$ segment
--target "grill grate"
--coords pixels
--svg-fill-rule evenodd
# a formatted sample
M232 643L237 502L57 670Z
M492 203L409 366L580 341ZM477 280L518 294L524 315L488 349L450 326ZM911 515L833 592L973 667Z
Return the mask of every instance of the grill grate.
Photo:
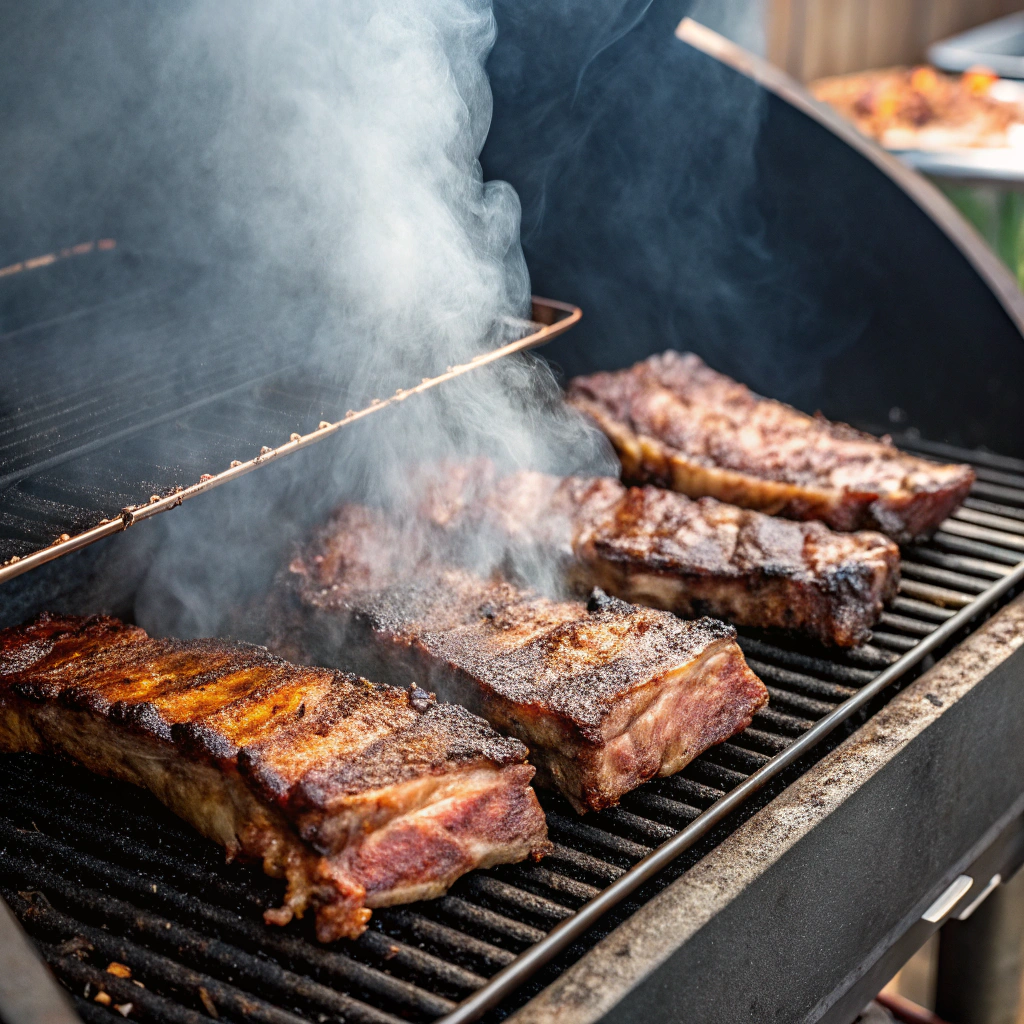
M905 549L901 590L867 646L837 653L744 630L740 645L771 691L771 703L745 732L703 755L677 776L648 783L624 798L620 807L579 819L557 795L541 794L556 851L540 864L505 866L464 877L443 899L375 912L369 931L357 941L319 946L305 921L280 930L262 924L261 910L279 896L277 884L252 868L224 864L221 849L199 838L147 795L55 762L23 755L0 758L0 888L87 1021L108 1021L119 1012L143 1021L196 1022L215 1016L225 1020L371 1024L433 1021L452 1012L530 950L613 883L629 882L631 867L687 826L701 827L703 812L771 761L887 671L901 678L674 860L666 869L580 935L552 963L518 985L490 1014L503 1017L614 927L651 893L684 871L860 723L918 671L901 657L962 613L979 617L1020 578L1024 552L1024 462L918 443L912 446L923 453L975 462L980 480L965 504L928 543ZM106 972L111 960L131 967L130 979ZM95 1001L100 991L110 996L109 1006Z
M0 379L0 582L182 503L194 495L321 440L399 402L549 340L577 322L581 311L564 303L534 297L530 321L504 317L492 324L477 353L450 367L433 366L428 355L417 368L405 367L412 379L398 378L399 367L392 368L397 390L386 398L388 371L361 381L343 373L342 351L320 352L303 332L315 335L314 325L293 323L284 334L281 323L243 324L227 322L213 281L167 280L155 287L148 275L128 274L127 293L96 300L96 282L83 293L53 280L37 282L44 298L48 290L61 298L58 312L23 295L13 328L0 332L7 377ZM19 303L0 288L0 327L4 327L5 301L18 310Z

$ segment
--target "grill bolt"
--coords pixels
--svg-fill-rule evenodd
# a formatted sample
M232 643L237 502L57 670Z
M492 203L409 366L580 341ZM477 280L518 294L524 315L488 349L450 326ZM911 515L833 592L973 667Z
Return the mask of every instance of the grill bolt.
M301 440L301 435L294 432L290 434L290 441L295 442Z

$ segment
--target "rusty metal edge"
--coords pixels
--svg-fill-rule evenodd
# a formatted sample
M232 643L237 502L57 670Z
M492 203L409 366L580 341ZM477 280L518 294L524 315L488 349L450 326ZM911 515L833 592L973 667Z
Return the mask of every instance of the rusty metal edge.
M448 367L445 372L406 389L400 389L387 399L376 399L361 410L349 411L337 422L322 422L317 429L303 435L293 434L288 442L276 447L264 447L256 457L247 461L233 462L229 468L215 474L204 474L197 483L154 498L147 503L123 508L120 514L74 536L68 536L30 554L12 559L0 566L0 584L46 563L122 531L137 523L174 508L190 499L331 436L346 426L455 378L512 355L544 344L573 326L582 318L582 310L571 304L534 296L532 300L535 315L539 310L553 320L518 340L479 355L465 363Z

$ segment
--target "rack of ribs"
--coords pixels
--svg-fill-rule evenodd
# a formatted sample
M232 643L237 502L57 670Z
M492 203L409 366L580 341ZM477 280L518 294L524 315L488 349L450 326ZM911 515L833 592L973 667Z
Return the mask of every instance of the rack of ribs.
M812 417L780 402L761 397L730 378L709 368L697 355L667 351L620 371L575 378L568 387L568 401L595 421L617 448L627 482L660 484L694 497L709 496L738 505L799 520L819 519L838 530L877 529L902 544L930 534L965 498L974 480L974 471L967 465L942 465L901 452L886 438L879 439L818 415Z
M899 583L899 548L877 532L836 533L819 522L793 522L706 498L693 500L681 494L650 486L628 488L612 478L563 478L527 471L498 477L491 463L478 462L446 467L425 490L424 517L445 533L487 536L517 558L556 558L567 585L580 592L597 586L623 600L669 610L688 619L707 614L741 625L797 632L827 645L851 646L864 642Z
M267 874L288 880L283 906L265 912L267 922L282 925L312 906L322 942L361 934L373 908L437 896L469 869L542 856L549 849L545 820L530 783L534 773L521 742L496 734L485 722L457 706L441 704L421 690L382 685L333 670L292 665L260 647L217 640L152 639L143 630L104 616L85 618L42 615L32 623L0 631L0 751L65 755L89 770L144 787L204 835L226 847L228 856L262 861Z
M296 557L271 603L271 644L284 653L320 659L384 679L413 678L446 700L459 703L527 745L540 782L557 787L579 812L611 806L626 792L654 776L676 773L703 751L746 727L767 700L766 688L747 666L732 628L709 618L687 623L664 611L630 605L595 590L588 602L552 600L503 580L476 574L438 557L434 543L421 535L419 543L380 511L348 504L338 510L303 553Z

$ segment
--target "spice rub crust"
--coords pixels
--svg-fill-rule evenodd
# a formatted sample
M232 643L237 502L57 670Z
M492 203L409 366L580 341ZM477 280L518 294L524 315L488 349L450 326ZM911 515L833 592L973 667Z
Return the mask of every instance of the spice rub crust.
M414 555L398 526L380 512L355 504L341 507L302 554L293 561L279 599L288 611L276 617L280 630L274 644L284 650L316 650L316 656L381 676L415 674L445 698L461 703L527 744L540 781L556 785L580 811L609 806L649 777L676 772L703 750L743 729L767 699L767 690L746 665L731 627L709 618L687 623L664 611L631 605L597 592L589 602L554 600L496 578L484 577L441 560L429 550Z
M711 369L696 354L667 351L620 371L578 377L569 384L568 401L595 421L617 448L627 482L660 484L694 497L709 496L738 505L799 520L819 519L838 530L877 529L902 544L929 534L962 502L974 481L974 471L967 465L942 465L904 453L887 438L877 438L818 415L812 417L780 402L764 398L732 379Z
M530 471L498 476L491 463L480 462L449 467L442 483L430 489L424 502L424 514L443 534L488 536L518 557L560 560L562 575L580 591L598 587L627 601L666 609L688 618L708 614L742 625L798 632L827 645L852 646L867 639L885 604L899 587L899 547L879 532L838 533L816 521L795 522L706 498L696 500L658 487L626 487L612 478L557 477Z
M355 936L364 929L372 907L437 895L468 869L544 854L548 847L544 818L529 783L533 774L522 743L499 735L463 708L441 704L417 687L404 691L333 670L292 665L261 647L218 640L187 641L151 638L141 629L104 616L85 618L43 615L32 623L0 632L0 750L63 754L94 771L147 787L170 808L233 855L262 861L268 873L289 881L284 906L267 912L267 920L280 924L314 906L321 940Z

